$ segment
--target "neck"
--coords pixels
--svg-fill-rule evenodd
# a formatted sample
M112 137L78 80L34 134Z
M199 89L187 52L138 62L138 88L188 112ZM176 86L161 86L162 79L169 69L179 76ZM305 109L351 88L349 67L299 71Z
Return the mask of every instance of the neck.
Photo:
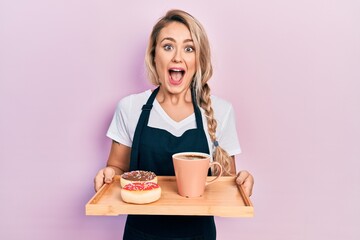
M187 89L179 93L172 93L161 87L160 87L159 91L156 97L157 101L161 104L172 105L176 106L180 106L184 104L187 104L192 103L191 91L190 88Z
M168 114L169 117L178 122L182 120L191 115L194 111L193 105L192 103L191 92L190 88L187 89L182 92L174 94L175 93L171 93L160 87L159 91L156 97L156 99L159 103L164 111Z

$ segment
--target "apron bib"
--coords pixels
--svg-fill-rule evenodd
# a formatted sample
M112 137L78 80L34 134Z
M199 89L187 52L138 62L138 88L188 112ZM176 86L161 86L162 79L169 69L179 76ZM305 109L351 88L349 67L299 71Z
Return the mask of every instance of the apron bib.
M132 146L130 164L130 171L139 170L153 171L156 175L163 176L175 176L172 159L172 155L179 152L198 152L209 153L208 142L204 131L201 112L195 101L194 91L192 91L192 99L196 121L196 129L190 129L185 132L178 138L165 130L147 126L152 105L159 90L159 87L153 91L146 104L142 106L142 111L135 132ZM216 232L214 220L213 216L171 216L149 215L129 215L126 222L124 237L125 240L136 239L136 240L145 239L173 239L216 239ZM211 174L209 169L209 176Z

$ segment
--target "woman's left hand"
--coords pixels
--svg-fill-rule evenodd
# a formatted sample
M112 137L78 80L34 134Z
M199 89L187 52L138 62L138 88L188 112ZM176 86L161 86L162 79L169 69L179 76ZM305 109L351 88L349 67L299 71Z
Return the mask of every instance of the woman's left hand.
M247 171L243 170L245 171L240 171L237 175L236 182L238 185L242 185L246 195L249 197L253 194L252 193L254 183L254 179L252 175Z

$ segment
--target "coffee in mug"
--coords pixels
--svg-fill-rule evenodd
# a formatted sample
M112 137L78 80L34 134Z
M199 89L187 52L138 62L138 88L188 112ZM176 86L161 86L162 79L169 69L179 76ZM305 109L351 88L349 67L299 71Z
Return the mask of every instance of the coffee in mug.
M172 155L176 179L177 184L178 192L181 196L188 197L198 197L203 195L206 186L217 181L222 174L222 166L217 162L210 162L211 157L209 154L197 152L183 152ZM210 181L207 181L207 176L209 168L216 165L220 168L220 172L218 176L214 179Z

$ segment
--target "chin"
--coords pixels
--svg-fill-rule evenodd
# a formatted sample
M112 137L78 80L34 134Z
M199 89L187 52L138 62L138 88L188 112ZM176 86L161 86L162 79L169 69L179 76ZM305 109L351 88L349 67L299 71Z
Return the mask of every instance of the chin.
M170 93L175 94L179 94L188 90L190 86L190 84L186 84L186 85L182 83L182 84L177 85L169 84L166 85L166 88Z

